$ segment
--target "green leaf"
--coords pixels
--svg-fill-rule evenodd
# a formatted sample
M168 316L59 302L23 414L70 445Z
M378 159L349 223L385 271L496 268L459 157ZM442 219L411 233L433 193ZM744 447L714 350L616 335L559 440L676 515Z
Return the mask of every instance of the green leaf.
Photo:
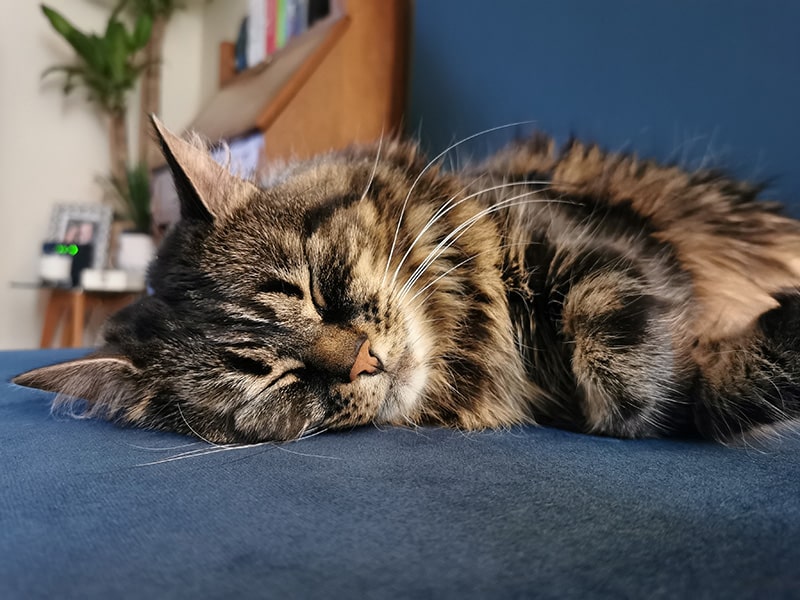
M130 41L129 49L133 51L138 51L145 47L150 39L152 31L153 20L148 14L142 14L137 18Z
M150 225L150 192L149 171L146 165L141 164L128 169L127 176L128 191L127 198L131 217L135 224L137 230L142 232L149 233Z
M108 53L105 38L101 38L94 34L87 36L87 44L89 51L82 57L88 68L98 73L106 72L108 68Z
M95 51L87 35L75 28L68 20L55 10L45 5L41 5L42 11L53 27L73 48L81 58L89 62L95 59Z
M125 78L129 55L127 47L127 33L123 25L118 20L109 22L106 34L107 57L109 68L109 75L111 80L116 83L122 83Z
M70 22L55 10L43 4L41 7L43 13L47 17L54 29L66 39L75 31L75 29Z
M66 95L79 86L86 88L92 101L97 103L107 112L125 111L127 104L127 97L147 64L137 59L139 51L148 43L152 30L152 18L148 15L139 15L130 32L117 17L127 4L127 0L123 0L117 6L107 22L103 35L82 33L58 12L42 4L42 10L53 27L75 50L80 63L71 67L57 66L45 71L44 76L54 72L61 72L65 78L63 90Z

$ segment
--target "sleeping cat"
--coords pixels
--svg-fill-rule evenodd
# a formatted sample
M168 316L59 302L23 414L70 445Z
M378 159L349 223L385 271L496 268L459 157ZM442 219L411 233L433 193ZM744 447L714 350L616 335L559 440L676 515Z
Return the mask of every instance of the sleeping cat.
M164 242L148 274L153 293L114 315L105 326L103 347L86 358L24 373L15 382L87 400L87 413L131 425L177 431L221 443L295 439L311 432L375 423L398 425L436 424L472 430L536 423L601 435L633 437L697 434L722 441L800 416L800 223L782 215L777 205L756 201L758 189L713 172L690 173L572 142L560 151L543 135L511 146L476 168L449 173L426 161L414 145L393 141L337 152L287 167L264 188L232 176L199 145L176 137L156 121L154 125L180 195L182 220Z

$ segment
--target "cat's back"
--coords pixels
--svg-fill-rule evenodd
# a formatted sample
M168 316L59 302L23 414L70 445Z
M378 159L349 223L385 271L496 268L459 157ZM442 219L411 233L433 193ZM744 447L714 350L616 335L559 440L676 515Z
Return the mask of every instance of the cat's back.
M620 244L637 244L648 238L670 245L681 268L690 274L699 308L693 329L702 337L715 338L728 336L744 329L759 315L777 304L771 295L781 290L800 286L800 222L782 215L779 205L758 200L759 188L712 171L689 172L676 166L661 165L629 155L608 153L595 146L574 141L559 150L551 139L538 134L527 141L514 144L486 161L481 168L495 179L520 183L532 180L540 190L539 197L551 199L551 205L526 203L524 210L542 214L531 221L534 226L545 221L553 232L553 219L569 222L571 213L574 217L564 240L591 230L609 234L609 222L616 228ZM520 188L509 189L509 194L520 194ZM582 205L577 210L569 208L569 203Z

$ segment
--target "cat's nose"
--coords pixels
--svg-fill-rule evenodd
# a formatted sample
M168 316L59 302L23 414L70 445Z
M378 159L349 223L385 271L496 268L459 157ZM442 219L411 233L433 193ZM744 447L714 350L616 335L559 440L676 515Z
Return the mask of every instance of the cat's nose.
M357 352L355 360L349 374L351 382L355 381L361 374L373 374L382 369L382 365L380 360L370 352L370 341L365 337L359 340L360 344Z
M331 325L327 325L320 329L317 340L310 346L305 359L310 365L335 376L344 382L353 382L361 375L374 373L384 368L380 360L370 352L370 342L364 333L347 328Z

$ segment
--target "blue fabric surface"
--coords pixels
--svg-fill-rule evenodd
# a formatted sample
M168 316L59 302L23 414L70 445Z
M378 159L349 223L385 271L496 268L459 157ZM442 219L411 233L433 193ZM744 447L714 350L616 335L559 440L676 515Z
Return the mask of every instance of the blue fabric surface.
M282 446L266 445L153 464L194 449L214 450L182 436L119 428L107 423L50 416L50 395L9 384L9 379L19 371L76 356L76 351L0 352L0 448L3 466L0 485L0 598L140 598L257 597L396 598L400 597L675 598L800 598L800 441L794 435L758 448L733 449L707 443L679 441L618 441L534 428L472 434L436 429L363 429L321 436Z

